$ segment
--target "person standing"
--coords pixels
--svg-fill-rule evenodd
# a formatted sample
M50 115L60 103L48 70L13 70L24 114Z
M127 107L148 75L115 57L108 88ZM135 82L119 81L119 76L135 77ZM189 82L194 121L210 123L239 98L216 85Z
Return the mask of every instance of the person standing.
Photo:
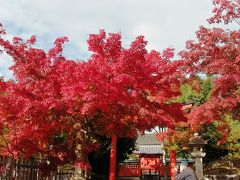
M188 162L186 161L182 161L180 165L180 168L176 167L175 168L176 173L175 178L175 180L198 180L198 179L193 169L189 167L188 166Z

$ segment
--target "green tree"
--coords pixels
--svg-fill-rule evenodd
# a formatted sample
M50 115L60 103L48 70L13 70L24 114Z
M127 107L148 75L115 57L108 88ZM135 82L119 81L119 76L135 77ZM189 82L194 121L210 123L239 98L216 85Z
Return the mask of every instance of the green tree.
M206 161L211 161L221 156L229 154L236 155L240 154L240 143L239 145L240 137L240 123L237 119L236 121L231 114L224 114L224 121L218 121L218 119L209 124L203 124L200 128L199 126L197 130L208 143L206 147L207 154ZM208 100L212 93L213 83L214 77L209 76L203 79L197 78L188 83L186 83L181 86L181 94L176 100L176 101L184 104L189 102L193 104L193 106L198 106L204 103ZM179 148L179 154L183 154L186 153L186 150L183 150L183 148ZM176 128L177 131L183 131L177 127ZM178 146L181 147L181 145L179 145L180 141L179 140ZM186 147L186 142L185 145Z
M207 101L207 100L211 94L212 86L212 77L209 76L205 78L197 78L193 80L188 83L183 84L181 87L181 94L180 96L176 98L176 101L184 104L190 102L196 105L202 104Z

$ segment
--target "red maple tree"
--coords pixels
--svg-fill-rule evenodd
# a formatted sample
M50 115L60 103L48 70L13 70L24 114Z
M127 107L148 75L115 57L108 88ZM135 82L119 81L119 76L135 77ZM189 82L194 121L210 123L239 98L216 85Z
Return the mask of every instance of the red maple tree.
M214 76L214 85L210 99L204 104L193 109L189 118L193 123L199 123L203 124L207 122L211 122L220 118L226 112L233 112L237 118L239 115L239 88L240 76L239 72L240 68L240 50L239 46L240 40L240 35L239 31L231 31L227 32L219 28L209 29L201 27L199 31L197 32L198 42L188 41L187 44L187 50L182 52L181 51L181 56L187 61L186 65L190 65L190 69L194 71L194 73L202 73Z
M81 168L90 168L87 162L87 154L98 147L95 134L112 135L134 137L139 133L152 128L157 125L173 126L176 121L184 120L179 103L169 103L169 99L179 94L180 80L182 76L179 68L182 61L170 61L174 50L169 48L161 53L154 51L148 53L145 47L147 43L142 36L136 38L128 49L121 47L121 35L117 33L111 33L107 36L103 30L98 34L91 34L88 41L89 49L93 53L87 61L75 61L66 59L62 54L63 43L67 41L67 37L59 38L55 41L55 47L46 52L33 46L36 40L34 36L25 42L16 36L11 43L4 38L5 31L1 28L0 47L13 58L14 64L11 68L14 72L15 80L1 81L0 88L0 116L1 132L7 145L2 148L2 153L18 157L22 156L28 157L40 154L58 162L70 158L76 160L76 165Z
M185 61L185 65L187 72L193 77L200 74L204 74L209 76L213 76L213 87L211 95L207 101L201 105L194 107L189 116L189 121L194 128L200 127L205 124L206 125L215 121L224 121L225 114L231 114L235 119L239 119L240 99L239 86L240 88L240 30L225 30L221 28L206 28L201 26L199 30L196 33L197 37L197 41L187 41L186 46L186 50L182 51L180 54ZM209 20L211 23L215 22L219 23L222 19L226 24L234 20L239 20L239 1L222 0L212 1L217 7L212 11L216 14ZM226 134L228 132L223 131L225 141L227 137Z
M188 123L183 123L184 125L192 128L183 131L179 126L181 127L182 123L177 123L176 122L175 127L167 132L161 133L158 136L160 140L167 139L170 145L168 149L176 149L179 147L186 146L190 136L196 131L203 132L205 127L215 121L219 121L217 128L221 135L221 139L219 139L218 144L224 144L228 138L229 128L228 124L225 121L225 115L229 114L239 121L240 97L239 89L240 85L240 30L225 30L221 28L206 28L201 26L199 30L196 32L197 40L190 40L186 42L186 49L179 53L181 57L185 60L184 64L183 73L189 76L190 83L193 80L197 82L197 77L205 75L209 76L213 76L213 88L210 97L204 103L193 106L187 116L188 118ZM226 24L231 23L233 20L239 24L240 12L240 0L213 0L214 9L211 11L214 13L212 17L208 19L209 23L218 23L223 22ZM193 88L197 91L200 84L196 83Z

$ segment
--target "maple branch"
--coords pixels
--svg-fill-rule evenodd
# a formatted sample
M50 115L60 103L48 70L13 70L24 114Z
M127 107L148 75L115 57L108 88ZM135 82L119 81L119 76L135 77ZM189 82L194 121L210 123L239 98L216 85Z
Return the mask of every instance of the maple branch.
M72 116L74 121L80 123L82 122L82 118L77 114L73 115Z
M4 135L2 137L7 148L9 153L13 156L11 157L14 157L14 155L11 151L9 146L9 142L8 144L7 141Z
M20 60L20 61L24 62L23 59L24 61L24 57L15 49L13 45L8 42L10 41L6 41L1 38L0 39L1 40L3 41L1 42L0 43L4 48L6 52L6 53L14 58L15 56L16 60Z
M234 18L232 19L239 25L240 25L240 21L238 19Z
M152 129L157 133L160 133L155 129L157 128Z
M149 101L147 97L148 97L148 93L147 92L143 90L139 90L140 94L147 100Z
M104 117L100 110L99 110L93 117L89 119L85 114L84 117L84 121L85 129L83 125L83 128L87 133L88 133L92 134L93 130L95 129L94 124L96 125L96 120L98 120L100 118Z
M17 138L16 125L16 119L14 117L14 133L16 141L15 142L17 145L18 138ZM17 153L18 153L18 152L17 151ZM19 154L18 155L19 157Z
M109 84L111 80L114 76L112 74L108 76L108 82Z

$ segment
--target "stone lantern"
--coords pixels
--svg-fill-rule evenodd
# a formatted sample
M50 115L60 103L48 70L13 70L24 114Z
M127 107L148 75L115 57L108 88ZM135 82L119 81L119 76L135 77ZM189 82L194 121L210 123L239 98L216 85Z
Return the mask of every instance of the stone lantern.
M195 161L195 171L197 176L199 180L203 179L207 179L203 176L203 163L202 158L205 157L206 153L204 152L203 151L203 146L207 144L207 142L200 137L198 133L194 133L194 137L190 139L189 146L190 144L190 148L191 146L193 150L191 154Z

